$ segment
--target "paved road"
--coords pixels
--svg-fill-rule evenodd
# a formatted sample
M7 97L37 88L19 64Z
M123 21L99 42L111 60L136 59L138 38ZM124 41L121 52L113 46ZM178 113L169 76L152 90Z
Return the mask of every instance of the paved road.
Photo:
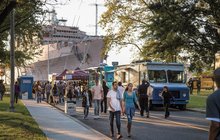
M208 138L208 125L209 125L207 120L205 120L205 114L195 112L187 111L172 110L170 118L166 119L164 119L164 113L162 108L160 108L156 110L158 111L151 111L150 116L150 118L142 118L137 112L133 121L132 128L132 137L130 138L127 137L126 128L126 119L122 119L122 127L121 125L123 138L125 140L135 139L133 140L207 140ZM102 114L100 119L96 120L94 120L93 115L93 111L92 107L90 110L90 114L88 118L88 120L84 120L83 117L83 108L81 107L77 107L77 115L73 116L76 118L87 125L100 132L106 135L107 136L109 136L110 132L109 127L109 123L108 114ZM79 102L76 106L80 106ZM62 106L58 106L62 108L64 107Z

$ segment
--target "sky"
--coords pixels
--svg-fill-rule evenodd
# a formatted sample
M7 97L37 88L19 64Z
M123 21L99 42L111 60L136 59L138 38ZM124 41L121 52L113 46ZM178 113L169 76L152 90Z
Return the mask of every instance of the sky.
M89 35L95 35L95 20L96 12L94 3L95 5L96 1L99 6L98 7L98 19L100 19L101 15L106 9L104 6L104 0L71 0L65 5L60 5L55 7L55 9L57 13L57 18L59 19L63 18L68 20L67 21L66 25L71 26L75 26L79 27L80 30L84 31ZM116 61L120 63L118 64L129 64L132 60L133 57L131 48L124 48L118 52L116 49L112 50L108 53L107 64L111 65L113 61ZM105 31L102 28L98 27L98 35L105 35Z

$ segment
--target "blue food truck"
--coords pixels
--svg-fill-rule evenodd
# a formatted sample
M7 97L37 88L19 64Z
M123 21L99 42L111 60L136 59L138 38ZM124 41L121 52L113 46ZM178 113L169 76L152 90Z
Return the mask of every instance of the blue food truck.
M186 104L188 103L189 99L189 89L185 83L186 79L186 75L184 73L184 65L179 63L165 63L151 62L147 62L144 64L146 67L146 78L150 84L150 88L152 88L151 92L149 93L150 105L150 109L154 106L160 105L164 104L162 99L159 95L161 92L164 86L168 87L170 92L173 96L175 102L171 102L171 105L177 107L181 110L185 110L186 108Z

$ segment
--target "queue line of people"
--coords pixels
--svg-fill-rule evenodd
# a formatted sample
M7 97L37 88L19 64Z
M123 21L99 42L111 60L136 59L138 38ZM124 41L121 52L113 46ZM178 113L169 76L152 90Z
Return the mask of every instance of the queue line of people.
M35 95L38 104L39 103L40 103L42 99L47 99L45 100L49 103L50 102L55 104L62 103L64 102L64 98L72 99L77 97L80 96L80 90L79 85L72 81L67 81L67 83L66 83L62 81L57 82L59 83L55 83L52 85L48 80L45 84L40 82L41 81L37 81L35 85L33 87L33 92Z

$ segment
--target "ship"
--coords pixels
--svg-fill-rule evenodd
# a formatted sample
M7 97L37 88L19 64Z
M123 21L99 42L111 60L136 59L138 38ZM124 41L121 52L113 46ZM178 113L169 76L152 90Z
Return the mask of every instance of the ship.
M87 35L86 32L82 31L77 27L67 26L65 25L66 21L65 19L58 20L55 18L51 24L43 26L42 31L43 35L42 44L39 49L43 49L41 55L34 59L33 63L30 66L29 74L33 76L35 81L47 81L47 80L51 81L51 75L58 75L65 70L86 69L92 67L97 67L104 61L101 57L101 52L104 45L103 36L97 36Z

